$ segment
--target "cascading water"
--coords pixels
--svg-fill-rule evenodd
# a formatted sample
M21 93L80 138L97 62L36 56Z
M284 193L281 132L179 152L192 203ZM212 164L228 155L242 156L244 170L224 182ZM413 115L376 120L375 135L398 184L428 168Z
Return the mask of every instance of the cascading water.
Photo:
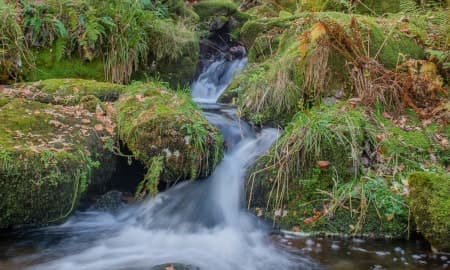
M227 86L228 86L235 74L243 69L247 63L247 58L243 57L232 61L228 61L225 59L221 59L212 63L198 78L191 86L192 96L195 101L205 103L215 103Z
M206 108L205 116L222 131L228 148L223 160L209 178L205 180L183 183L137 206L126 206L115 213L91 211L76 214L64 224L35 231L35 235L41 238L37 254L20 257L13 262L13 266L21 265L36 270L72 270L151 269L164 269L164 264L171 263L179 264L178 269L221 269L225 270L246 269L312 269L316 266L303 256L291 256L275 247L263 226L251 215L243 210L243 183L246 170L256 158L268 149L278 136L278 131L274 129L265 129L256 135L248 125L235 116L233 109L214 104L235 73L245 65L246 58L231 61L220 60L211 64L192 86L193 96L198 101L210 103ZM46 241L42 241L42 235L46 235ZM27 237L33 239L33 233Z

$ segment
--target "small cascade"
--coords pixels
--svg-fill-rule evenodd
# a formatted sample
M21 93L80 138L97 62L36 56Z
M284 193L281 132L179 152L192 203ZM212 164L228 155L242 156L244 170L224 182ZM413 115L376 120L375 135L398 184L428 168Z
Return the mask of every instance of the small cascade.
M209 65L204 72L200 74L197 80L191 85L192 96L195 101L201 103L216 103L218 99L223 92L229 84L235 75L243 69L247 63L247 59L248 58L244 57L229 61L222 57L222 59L216 61Z
M28 239L38 238L39 245L37 255L19 257L19 264L24 265L26 269L39 270L134 270L167 269L165 265L172 264L177 265L176 269L254 270L293 269L315 269L316 265L305 256L290 255L276 247L269 236L265 225L244 209L243 188L247 170L258 157L270 148L279 135L279 131L275 129L265 129L258 133L254 132L248 124L237 117L234 109L215 103L222 92L228 85L235 74L244 67L247 61L244 57L229 61L222 58L210 64L192 85L192 95L198 103L202 101L206 118L220 129L226 142L227 150L223 160L208 179L181 183L139 205L127 205L115 212L88 211L75 214L64 224L37 230L27 235ZM42 235L46 236L44 241Z

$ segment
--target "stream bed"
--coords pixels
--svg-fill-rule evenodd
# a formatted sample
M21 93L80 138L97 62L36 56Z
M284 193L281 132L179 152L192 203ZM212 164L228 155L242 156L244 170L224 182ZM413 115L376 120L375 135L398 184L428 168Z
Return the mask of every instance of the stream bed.
M237 117L234 109L217 103L217 99L236 73L245 65L246 59L227 61L220 59L206 68L192 87L193 96L203 109L207 119L221 130L228 150L223 160L209 178L181 183L155 197L134 205L125 205L114 211L101 211L93 209L77 212L63 224L36 229L26 229L16 232L0 235L0 270L28 269L35 270L142 270L204 269L225 270L320 269L448 269L450 258L431 254L430 249L422 240L396 241L392 240L372 240L311 237L296 235L289 233L274 233L271 224L257 218L244 209L243 189L246 171L260 155L267 151L280 135L280 130L268 128L256 132L246 123Z

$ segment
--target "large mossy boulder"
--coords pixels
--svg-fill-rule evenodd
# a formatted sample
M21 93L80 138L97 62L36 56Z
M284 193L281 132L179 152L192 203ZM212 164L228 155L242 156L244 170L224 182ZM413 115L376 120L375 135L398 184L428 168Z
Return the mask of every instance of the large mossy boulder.
M423 172L415 172L409 176L408 181L410 188L410 207L419 230L431 244L435 251L440 252L450 252L450 173L439 174Z
M80 106L66 106L47 104L28 99L16 98L9 98L6 104L0 107L0 229L9 228L22 225L39 225L62 221L75 209L81 197L92 187L105 185L115 168L115 160L112 153L103 148L103 142L113 135L105 130L103 119L97 119L96 115L84 109Z
M445 145L446 128L436 125L422 126L416 115L410 112L400 120L393 120L389 114L371 111L356 105L352 101L331 105L316 106L309 110L297 113L287 127L284 133L267 154L262 156L249 171L246 184L247 199L250 208L276 219L282 228L320 234L352 234L374 236L405 237L411 229L409 218L407 176L413 171L424 169L445 172L448 151ZM443 139L444 144L433 140L436 136Z
M173 184L180 180L195 179L208 176L221 158L223 149L223 140L217 129L208 123L197 106L186 93L174 93L160 83L153 82L144 84L140 83L130 86L126 95L122 96L117 104L119 138L129 149L135 158L146 167L147 173L137 190L137 195L156 194L160 187L164 188Z
M316 13L301 13L294 16L252 20L245 23L241 30L241 39L249 49L249 59L251 63L243 74L237 77L224 93L220 101L234 100L240 108L243 117L257 123L265 124L273 121L282 125L287 124L297 110L306 108L318 104L325 98L329 97L339 99L354 95L354 89L351 79L351 67L349 63L352 59L373 58L388 69L393 69L403 56L419 59L424 57L424 51L414 40L397 30L385 27L396 23L386 19L375 20L371 17L359 15L352 16L347 14L334 12L320 12ZM351 48L349 54L346 48Z
M93 80L89 80L66 78L64 79L49 79L27 84L29 91L34 91L37 96L41 96L39 101L46 101L53 104L60 104L71 105L80 103L85 96L93 96L103 102L112 102L118 100L119 96L125 91L126 86L105 82L100 82Z

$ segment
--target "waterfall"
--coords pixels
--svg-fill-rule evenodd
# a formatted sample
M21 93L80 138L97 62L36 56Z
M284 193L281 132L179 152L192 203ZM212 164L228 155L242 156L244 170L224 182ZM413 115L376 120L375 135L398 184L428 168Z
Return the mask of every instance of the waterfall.
M31 261L29 269L40 270L73 270L166 269L165 265L170 263L176 265L175 269L212 269L216 270L257 269L311 269L316 266L304 256L292 256L276 247L265 229L258 220L244 209L243 196L243 188L246 171L256 158L269 149L279 135L277 129L265 129L258 133L254 132L249 125L236 116L233 109L214 104L233 77L246 63L246 58L231 61L219 60L211 64L192 85L192 94L196 101L209 103L204 112L209 121L221 130L228 147L223 160L208 179L182 183L138 205L126 206L115 213L95 211L89 211L76 214L62 225L45 228L36 233L47 235L50 243L44 243L40 255L21 259Z

